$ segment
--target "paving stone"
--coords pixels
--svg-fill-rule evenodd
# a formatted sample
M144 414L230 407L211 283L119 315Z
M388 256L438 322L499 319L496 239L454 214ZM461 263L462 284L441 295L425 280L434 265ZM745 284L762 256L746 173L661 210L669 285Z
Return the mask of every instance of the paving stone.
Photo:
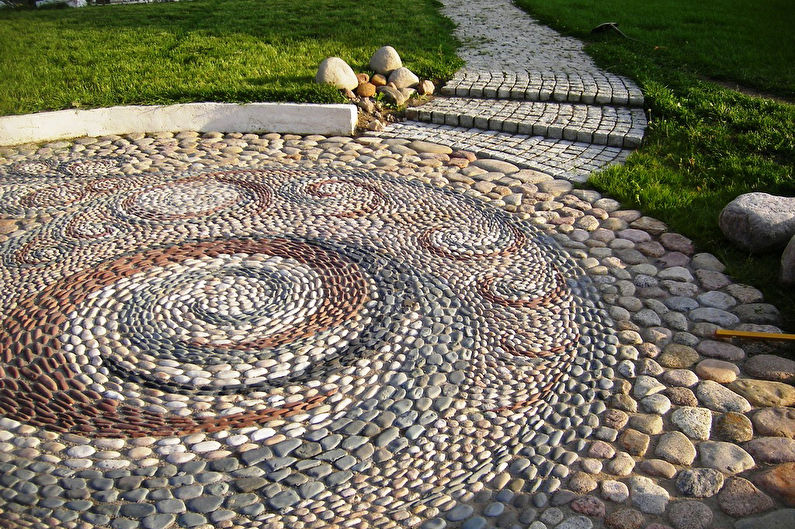
M200 526L207 523L207 519L203 515L196 513L190 512L182 514L178 517L178 524L181 526L190 528Z
M657 362L661 365L670 368L680 369L689 367L696 363L699 359L699 354L691 347L685 345L672 343L667 345L664 349L661 355L657 358Z
M739 473L754 467L755 463L752 457L744 450L735 444L716 441L703 441L698 444L699 461L706 467L716 469L728 475Z
M790 406L795 405L795 387L781 382L749 379L739 379L732 383L729 387L736 392L748 399L753 405L758 406L770 407L777 406Z
M176 516L169 514L158 514L149 516L141 520L141 525L146 529L166 529L172 526L176 520Z
M579 462L582 469L589 474L597 474L601 472L602 468L602 462L596 459L590 458L580 458Z
M670 369L665 372L661 378L666 385L671 385L679 387L691 387L696 385L699 380L694 372L686 369Z
M608 500L618 503L624 502L629 496L629 489L625 484L619 481L611 480L603 480L600 485L602 497Z
M700 378L717 382L723 384L727 384L732 382L736 379L740 372L739 368L734 364L725 361L714 359L705 359L698 363L694 369L696 373Z
M708 408L715 411L723 412L727 412L731 411L743 413L750 411L751 407L750 403L742 396L727 388L713 381L703 381L696 387L696 395L701 403ZM747 388L748 384L743 384L739 388Z
M682 387L673 387L666 389L665 393L669 398L673 404L681 406L697 407L698 401L691 389Z
M444 529L447 527L447 523L443 519L436 517L438 518L431 518L427 520L421 525L421 529Z
M639 456L643 456L646 452L648 448L650 440L649 436L634 429L628 428L623 432L618 441L622 449L632 455Z
M120 514L123 516L139 519L154 514L156 510L154 505L146 503L130 503L121 505Z
M647 424L646 433L659 433L662 428L661 415L665 415L671 408L671 402L669 398L661 394L654 394L643 398L640 402L641 408L653 415L647 421L643 421Z
M761 491L749 481L743 478L734 476L727 479L723 487L718 495L718 503L722 511L735 518L742 518L767 511L774 508L775 504L771 498Z
M645 434L655 435L662 432L663 426L662 416L654 414L636 414L631 417L629 421L629 426ZM649 396L645 400L652 397L659 396L665 399L665 397L658 394ZM636 438L639 437L635 435Z
M795 462L795 440L782 437L761 437L747 442L743 445L745 449L754 459L758 463L773 463Z
M519 171L518 167L510 163L499 160L489 159L478 159L470 164L489 172L498 172L506 174L512 174Z
M642 513L634 509L621 509L608 514L605 520L605 525L610 529L640 529L645 526L645 518Z
M291 490L287 490L278 493L269 499L269 503L272 508L279 510L289 507L300 501L300 498L297 493Z
M694 278L690 271L686 268L681 266L673 266L660 271L657 277L662 280L669 280L681 282L692 282Z
M752 415L753 426L760 435L795 438L795 411L791 408L779 407L767 408L758 411Z
M453 152L452 149L446 146L424 141L416 140L408 144L407 147L416 151L419 152L435 153L450 154Z
M188 500L186 504L189 510L200 513L209 513L218 509L223 502L223 498L219 496L202 495Z
M661 391L665 389L664 385L660 383L657 379L646 375L642 375L637 377L633 386L633 396L636 398L641 398Z
M598 486L596 481L588 474L581 471L579 471L574 473L570 476L568 485L569 489L578 494L585 494L594 490Z
M645 459L638 464L638 469L642 472L653 477L661 477L669 479L673 477L677 472L676 468L669 462L659 459Z
M563 512L557 508L553 507L547 509L541 513L540 520L541 521L549 525L555 525L559 523L563 520L564 516Z
M711 509L702 502L693 500L676 501L669 505L666 513L674 528L677 529L705 529L711 526L713 519L713 514Z
M728 310L737 305L738 304L737 300L725 292L719 291L711 291L699 295L697 298L699 302L702 306L715 308L723 310Z
M488 524L487 520L481 516L474 516L467 520L461 525L462 529L485 529Z
M689 255L693 254L694 250L693 242L689 239L679 234L668 232L670 233L664 233L660 235L660 242L669 250L680 252Z
M752 357L747 360L743 366L744 371L752 376L760 379L791 383L795 381L795 361L785 358L773 355L760 354Z
M620 410L612 409L608 409L602 416L602 423L606 426L619 430L623 428L627 423L630 417L626 413ZM594 448L594 450L599 450L604 451L600 444L598 448ZM611 457L612 454L608 456L595 456L598 457ZM598 446L598 442L593 444Z
M137 520L123 519L125 518L119 518L111 521L111 527L114 529L135 529L141 526ZM62 521L68 521L67 518L70 519L77 517L77 513L73 511L64 511L60 509L53 512L54 516ZM61 514L59 517L59 510Z
M750 303L738 305L731 310L740 320L746 323L778 325L781 320L780 313L776 307L770 304L764 303Z
M698 497L711 497L718 493L721 489L724 483L724 476L720 471L710 468L694 468L680 471L676 478L676 488L683 496Z
M795 505L795 463L790 462L781 464L766 470L753 477L753 481L763 489L777 497L781 498L785 504L791 506Z
M687 437L683 434L679 432L670 432L662 435L658 440L654 454L672 463L686 466L691 464L694 460L696 456L696 449Z
M455 522L464 520L468 518L473 514L474 510L470 505L462 504L458 504L452 509L447 513L447 520Z
M753 436L753 430L751 422L745 415L734 412L728 412L718 417L715 426L715 434L720 438L727 441L738 443L750 440Z
M634 228L646 231L657 237L668 230L667 225L661 221L647 216L643 216L631 222L631 226Z
M486 506L483 512L484 516L491 518L496 517L503 513L505 509L505 504L498 502L493 502Z
M731 280L724 274L716 271L703 269L698 269L695 273L696 278L705 290L710 291L719 290L725 287L731 283Z
M630 498L633 504L642 512L652 514L662 514L665 510L669 500L669 495L667 491L648 478L640 476L634 476L629 479Z
M690 311L688 317L691 321L712 323L724 328L732 328L742 320L735 314L727 311L710 307L703 307Z
M562 522L555 527L561 529L590 529L593 527L593 523L590 519L585 516L574 516L567 518ZM589 514L589 516L598 516L598 514ZM599 500L593 499L598 502ZM596 510L591 512L597 512Z
M158 512L163 513L180 513L185 512L186 508L185 504L182 500L174 499L165 499L157 502L156 507Z
M671 415L671 420L674 425L691 438L704 440L709 439L711 430L712 416L709 410L704 408L686 407L682 407L673 411Z
M745 358L745 351L739 347L728 343L711 340L702 340L697 347L697 351L701 354L708 357L715 358L732 362L736 362Z
M635 465L634 459L628 454L624 452L619 452L616 456L605 465L605 472L618 476L629 476Z

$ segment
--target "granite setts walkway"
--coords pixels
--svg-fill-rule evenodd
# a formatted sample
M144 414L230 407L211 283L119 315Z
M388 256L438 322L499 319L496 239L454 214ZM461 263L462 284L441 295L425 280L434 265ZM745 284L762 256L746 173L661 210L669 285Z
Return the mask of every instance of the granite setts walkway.
M342 137L205 133L112 136L0 149L0 490L0 526L12 528L275 528L376 527L565 529L791 527L795 501L795 363L772 355L768 345L715 341L716 327L776 331L778 313L754 287L733 283L719 262L664 225L593 191L574 190L569 179L621 158L625 149L492 131L440 128L456 150L440 144L433 128L412 124L431 142L399 137ZM530 164L485 154L532 144L547 153ZM578 69L599 75L567 39L559 47ZM466 52L470 65L479 61L479 48Z
M441 89L441 96L428 103L407 110L407 121L389 126L377 136L433 141L444 145L471 150L485 157L490 157L577 182L585 181L592 172L625 160L631 150L640 145L647 124L641 91L630 80L600 70L584 52L579 41L563 36L537 23L507 0L495 2L446 0L443 12L457 24L456 35L463 44L461 55L467 64Z

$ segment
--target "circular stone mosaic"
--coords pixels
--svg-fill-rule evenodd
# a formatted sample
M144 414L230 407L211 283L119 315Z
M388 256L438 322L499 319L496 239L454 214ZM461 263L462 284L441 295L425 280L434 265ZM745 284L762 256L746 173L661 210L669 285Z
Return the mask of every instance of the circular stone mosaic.
M112 158L57 164L31 162L7 168L0 180L1 210L10 215L43 216L48 220L0 244L0 307L0 440L13 449L0 451L0 470L18 477L2 484L5 509L41 519L78 519L100 526L116 518L151 520L166 513L184 527L198 520L248 522L308 515L322 502L314 527L363 515L376 526L380 518L397 522L430 506L448 506L469 484L488 480L506 469L522 479L521 491L554 490L576 456L576 441L589 435L603 406L597 396L608 389L616 343L592 285L560 248L532 226L473 198L419 183L365 171L272 165L189 174L124 176L115 172ZM74 492L92 480L101 480L100 493Z

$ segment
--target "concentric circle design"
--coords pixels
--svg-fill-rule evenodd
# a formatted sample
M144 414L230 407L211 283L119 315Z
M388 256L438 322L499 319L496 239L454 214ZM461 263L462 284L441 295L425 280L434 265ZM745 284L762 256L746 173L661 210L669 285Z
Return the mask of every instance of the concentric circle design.
M545 270L539 270L536 275L525 277L517 276L509 277L489 275L478 282L480 294L486 299L496 304L512 307L535 308L542 305L547 305L561 298L566 292L565 280L561 273L552 266Z
M79 476L84 469L116 486L123 478L145 474L150 467L174 468L179 477L197 468L239 469L232 479L258 478L210 488L231 516L258 521L314 510L320 502L342 513L358 500L369 511L394 521L505 468L520 452L530 460L526 490L535 491L556 466L564 442L588 435L598 383L616 348L591 285L565 253L532 226L464 195L385 175L306 164L297 168L278 164L190 173L99 177L108 163L86 161L69 173L37 183L0 181L10 198L8 210L48 214L25 234L0 243L0 281L9 288L0 293L0 428L32 435L50 471ZM100 507L118 501L101 495L88 501ZM52 490L66 501L71 492Z
M367 215L383 209L388 200L379 188L366 180L353 175L346 177L326 177L313 175L288 183L281 191L292 200L309 208L317 215L344 218L355 218Z
M22 200L22 205L31 208L46 208L58 206L68 206L82 199L85 195L84 186L79 184L65 184L63 185L53 185L40 189L38 189L26 195Z
M102 176L112 174L118 171L123 163L125 159L117 157L101 157L103 158L79 159L65 162L59 165L58 170L63 174L75 177Z
M40 176L49 176L53 174L57 166L58 165L50 160L26 160L12 164L9 168L9 173L24 176L31 176L35 177Z
M191 219L201 219L233 208L246 209L253 215L262 211L271 203L270 190L260 183L247 181L243 178L236 178L238 172L227 172L186 178L166 184L154 185L124 197L118 205L118 213L136 219L154 222L173 222ZM246 173L240 175L245 177Z
M78 178L106 176L121 173L121 169L128 158L124 156L107 156L78 159L73 159L60 162L51 158L27 159L10 164L5 167L0 168L1 174L13 178L40 178L44 177L53 179L64 178Z

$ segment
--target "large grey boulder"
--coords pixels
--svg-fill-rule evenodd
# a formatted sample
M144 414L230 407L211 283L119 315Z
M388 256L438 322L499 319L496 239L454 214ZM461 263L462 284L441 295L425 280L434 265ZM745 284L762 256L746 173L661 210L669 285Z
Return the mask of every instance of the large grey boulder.
M755 192L740 195L725 207L719 217L719 225L725 236L739 246L753 253L758 253L784 245L795 233L795 197L783 197L771 195L766 193Z
M791 238L784 251L781 258L781 263L780 282L786 285L795 285L795 234Z
M398 89L407 88L413 88L418 86L420 80L416 75L407 68L401 67L392 72L389 76L388 82L394 84Z
M374 53L370 60L369 65L372 70L380 74L387 76L395 70L402 67L402 61L396 50L390 46L383 46Z
M359 82L353 70L343 59L336 57L330 57L323 60L320 64L315 79L317 83L324 83L331 84L340 89L355 90L358 86Z

